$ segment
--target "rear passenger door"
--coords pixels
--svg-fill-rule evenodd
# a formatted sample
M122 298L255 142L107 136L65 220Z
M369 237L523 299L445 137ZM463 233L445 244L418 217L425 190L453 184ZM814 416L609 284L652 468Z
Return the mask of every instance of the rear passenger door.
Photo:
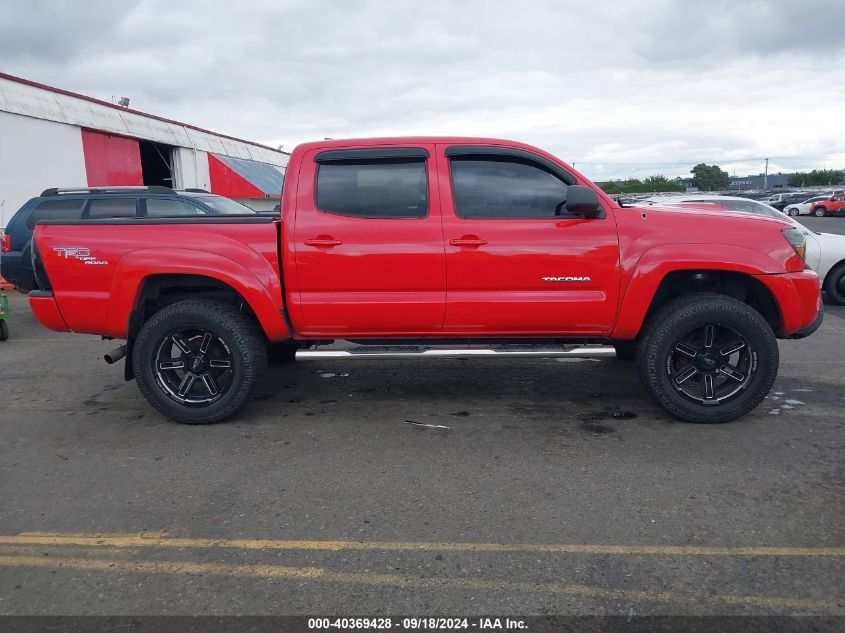
M436 332L442 327L445 302L445 260L438 192L432 166L434 146L421 144L410 147L375 147L323 150L314 150L304 157L298 179L297 202L295 212L294 243L298 291L290 294L302 318L297 327L303 332L330 336L358 334L403 335Z

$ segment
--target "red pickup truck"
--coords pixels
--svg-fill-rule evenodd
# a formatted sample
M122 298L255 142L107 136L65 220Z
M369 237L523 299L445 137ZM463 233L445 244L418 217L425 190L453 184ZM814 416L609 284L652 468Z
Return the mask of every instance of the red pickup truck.
M34 265L40 289L29 294L32 309L42 324L54 330L89 333L126 340L126 379L135 378L146 399L165 416L183 423L212 423L235 414L259 384L270 352L291 356L297 348L333 340L386 342L497 343L504 341L615 344L619 356L636 360L644 386L672 415L693 422L724 422L746 414L763 400L779 369L777 338L802 338L816 329L823 318L817 274L804 268L804 236L785 221L712 209L621 206L572 168L546 152L521 143L493 139L424 137L326 141L300 145L291 154L284 184L280 216L109 219L40 222L35 231Z

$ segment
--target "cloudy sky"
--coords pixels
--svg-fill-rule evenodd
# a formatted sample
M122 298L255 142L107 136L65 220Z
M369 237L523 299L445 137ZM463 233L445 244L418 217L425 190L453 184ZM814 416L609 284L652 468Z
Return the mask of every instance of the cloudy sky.
M0 71L105 99L128 95L134 108L274 146L330 137L437 134L498 136L526 141L550 150L594 179L686 174L694 162L716 162L733 174L761 173L766 155L772 172L821 167L845 167L845 0L642 0L638 1L488 0L185 0L4 0L0 5Z

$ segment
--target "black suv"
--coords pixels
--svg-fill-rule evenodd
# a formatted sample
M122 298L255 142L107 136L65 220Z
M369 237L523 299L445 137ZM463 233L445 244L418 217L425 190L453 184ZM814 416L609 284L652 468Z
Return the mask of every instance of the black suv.
M34 228L39 221L55 219L72 220L147 217L173 217L197 215L255 215L253 210L228 198L212 194L202 189L175 190L165 187L152 186L148 187L110 187L47 189L38 197L32 198L15 213L6 228L0 256L0 275L23 291L35 288L34 274L31 263L31 241Z

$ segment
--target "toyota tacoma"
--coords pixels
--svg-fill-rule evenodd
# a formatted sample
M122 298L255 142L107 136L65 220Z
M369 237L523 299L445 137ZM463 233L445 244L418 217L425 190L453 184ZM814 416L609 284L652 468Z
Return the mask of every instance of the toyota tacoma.
M691 422L726 422L748 413L764 399L778 374L778 338L801 338L813 332L823 319L818 276L804 266L805 235L785 221L703 207L685 209L620 205L574 169L548 153L520 142L478 138L423 137L324 141L299 145L290 156L278 216L205 216L47 220L36 225L32 252L38 289L29 294L33 311L42 324L54 330L94 334L127 341L110 359L126 355L125 373L158 411L179 423L215 423L236 413L260 384L269 356L293 358L297 348L338 340L386 344L455 343L613 344L619 357L634 360L645 388L670 414Z

